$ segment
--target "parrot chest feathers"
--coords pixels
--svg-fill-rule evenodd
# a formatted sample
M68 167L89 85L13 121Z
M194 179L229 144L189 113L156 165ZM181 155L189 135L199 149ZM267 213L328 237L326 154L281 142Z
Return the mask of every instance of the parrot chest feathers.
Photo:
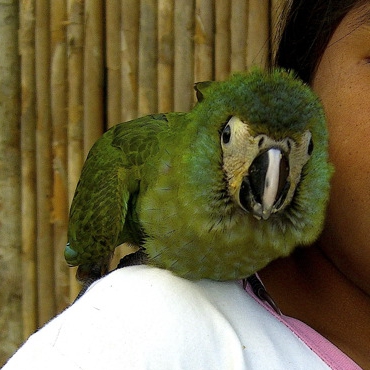
M279 256L286 255L290 252L297 235L291 235L285 228L287 223L271 219L266 221L257 219L241 209L236 209L231 203L211 201L207 203L198 199L192 199L200 206L194 207L189 200L187 205L174 198L170 199L159 196L150 198L145 204L146 208L141 218L144 229L147 230L147 237L143 245L148 256L148 264L168 269L183 277L194 279L198 279L206 277L217 280L239 279L250 275L267 264L271 259ZM157 209L162 209L160 218L154 216ZM175 244L176 248L168 247Z

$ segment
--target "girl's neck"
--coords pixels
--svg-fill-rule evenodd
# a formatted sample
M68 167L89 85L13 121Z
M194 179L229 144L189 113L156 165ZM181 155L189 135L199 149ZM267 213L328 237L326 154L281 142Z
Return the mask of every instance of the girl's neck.
M274 261L260 272L259 275L269 293L272 297L283 314L299 319L307 324L329 340L365 369L370 369L370 297L357 287L338 270L334 266L331 262L318 247L297 249L290 257Z

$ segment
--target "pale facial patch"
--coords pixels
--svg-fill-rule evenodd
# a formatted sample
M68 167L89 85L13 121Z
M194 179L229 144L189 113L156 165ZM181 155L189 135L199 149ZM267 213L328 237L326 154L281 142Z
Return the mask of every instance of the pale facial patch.
M245 210L250 211L258 218L267 219L272 214L284 209L291 201L301 178L302 168L310 158L312 146L311 133L307 130L302 133L298 140L287 137L277 140L265 134L252 136L248 123L244 122L234 115L226 125L221 135L221 143L223 154L223 166L229 185L229 193L236 203ZM245 207L240 200L241 187L244 186L242 190L249 189L248 180L251 175L250 170L252 163L256 166L255 158L266 152L266 174L263 178L260 197L253 194L247 196L250 207ZM278 199L282 190L281 178L282 160L287 161L286 168L288 172L282 179L287 182L284 192L284 198ZM253 193L253 185L250 190Z

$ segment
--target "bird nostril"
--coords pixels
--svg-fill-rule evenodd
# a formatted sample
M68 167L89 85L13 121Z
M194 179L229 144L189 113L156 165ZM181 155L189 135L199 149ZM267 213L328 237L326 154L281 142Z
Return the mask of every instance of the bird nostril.
M292 145L290 140L287 141L288 150L291 151Z

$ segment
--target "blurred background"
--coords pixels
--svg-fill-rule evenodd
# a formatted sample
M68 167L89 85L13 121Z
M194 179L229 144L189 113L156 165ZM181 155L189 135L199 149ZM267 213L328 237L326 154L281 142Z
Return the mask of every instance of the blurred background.
M75 269L67 267L62 254L67 240L68 211L84 160L92 144L108 127L150 113L191 110L195 99L193 84L197 81L225 79L231 72L244 70L253 65L268 66L273 53L276 27L285 0L20 0L0 0L0 355L0 367L31 333L69 305L80 289L75 280Z

